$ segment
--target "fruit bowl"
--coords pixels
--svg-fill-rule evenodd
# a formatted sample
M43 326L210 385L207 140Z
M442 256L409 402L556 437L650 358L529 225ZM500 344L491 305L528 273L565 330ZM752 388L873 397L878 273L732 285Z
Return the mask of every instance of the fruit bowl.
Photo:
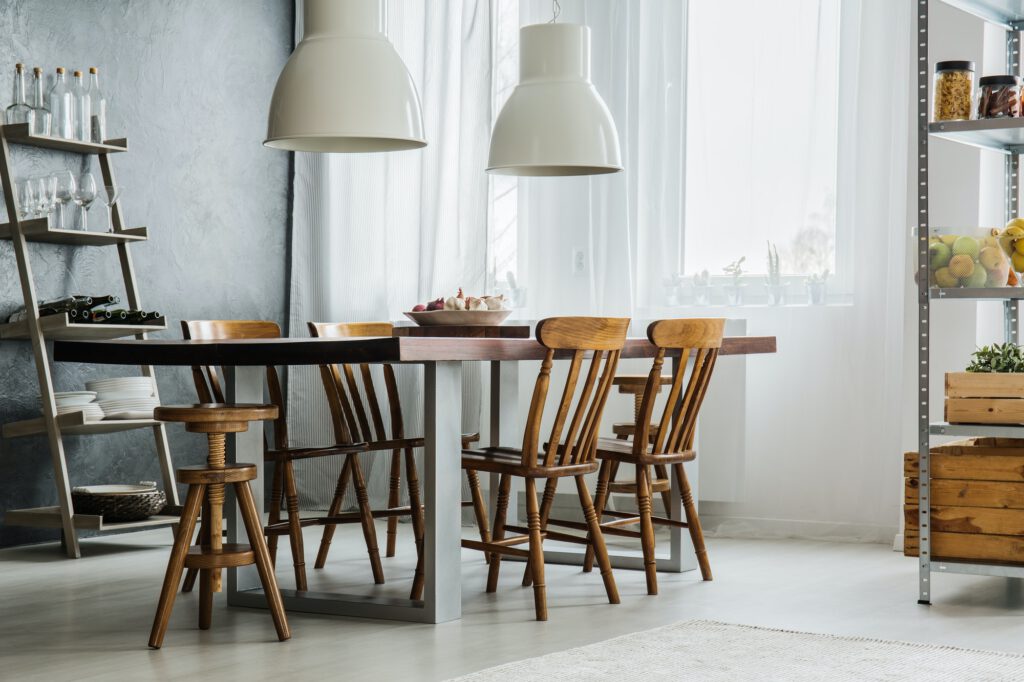
M933 232L929 240L929 285L934 288L996 288L1010 286L1009 282L1017 277L1011 273L1011 261L1000 241L1000 231L996 229L981 229L973 231L960 230L955 233Z
M456 325L483 326L491 326L500 325L513 312L510 310L436 310L432 311L406 312L405 316L420 326Z

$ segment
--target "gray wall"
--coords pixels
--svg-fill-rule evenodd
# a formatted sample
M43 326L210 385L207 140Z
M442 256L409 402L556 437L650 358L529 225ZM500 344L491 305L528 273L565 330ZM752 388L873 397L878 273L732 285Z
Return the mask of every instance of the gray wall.
M149 226L151 240L132 248L144 307L164 311L173 326L162 336L178 337L177 320L189 318L285 319L289 155L262 147L267 107L277 75L291 49L294 17L292 0L0 0L0 106L8 106L14 62L21 61L51 74L56 66L84 69L98 65L110 108L109 135L129 138L130 152L114 158L114 169L124 189L122 209L130 226ZM151 433L145 430L105 436L67 438L72 485L160 480ZM30 246L38 295L124 293L114 249L34 244ZM0 510L56 504L52 470L45 438L0 440ZM0 423L38 415L38 384L28 343L3 340L0 344ZM28 175L63 168L78 169L82 157L15 147L15 173ZM9 242L0 242L0 317L22 304L15 261ZM138 373L135 369L56 364L56 390L74 390L91 378ZM194 392L186 370L168 367L158 373L163 402L193 402ZM176 466L203 461L205 440L170 427L172 453ZM0 526L0 546L55 539L57 532ZM89 217L98 226L105 218L105 208L97 201ZM101 185L96 159L89 159L98 180Z

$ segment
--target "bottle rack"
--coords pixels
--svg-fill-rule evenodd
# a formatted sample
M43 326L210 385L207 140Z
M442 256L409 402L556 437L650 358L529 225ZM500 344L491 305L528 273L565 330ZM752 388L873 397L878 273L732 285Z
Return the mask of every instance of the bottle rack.
M113 231L108 233L51 229L45 219L21 220L11 167L10 145L14 144L88 155L97 154L104 186L117 186L109 158L110 154L128 152L127 140L109 140L101 144L30 134L27 124L0 125L0 180L9 222L0 224L0 240L10 241L14 250L25 308L30 317L22 323L0 324L0 341L25 340L31 344L39 381L42 417L4 424L1 431L6 438L46 435L57 489L58 506L6 510L5 525L57 528L61 530L64 549L69 557L79 558L80 552L77 530L103 532L174 525L179 520L177 515L158 515L142 521L119 523L106 522L102 516L76 514L73 508L64 437L72 435L84 436L147 428L153 432L165 492L170 508L177 508L179 503L165 427L154 419L86 421L81 411L57 416L49 352L46 341L54 339L88 339L125 337L146 338L146 333L166 328L164 319L143 325L99 324L74 324L64 315L39 317L28 243L35 242L73 246L108 246L117 248L126 296L124 300L134 309L142 308L129 246L148 238L146 227L124 228L119 202L112 206ZM140 369L144 376L154 377L153 367L145 366Z
M929 139L940 138L1004 154L1004 219L1008 221L1018 216L1020 196L1018 177L1020 154L1024 153L1024 118L1007 118L963 121L930 122L931 92L928 21L931 0L912 0L918 16L914 38L917 48L917 165L918 193L916 235L918 282L918 441L920 469L918 476L919 568L918 603L930 604L933 591L932 573L954 573L1024 578L1024 566L992 562L955 560L932 556L930 537L930 448L932 436L1024 438L1024 425L966 425L930 422L930 333L931 303L948 299L1003 300L1004 339L1016 343L1019 338L1019 302L1024 296L1024 288L988 289L930 289L928 281L929 255ZM1024 4L1019 0L940 0L947 4L1005 29L1006 74L1021 74L1020 54L1021 32L1024 28Z

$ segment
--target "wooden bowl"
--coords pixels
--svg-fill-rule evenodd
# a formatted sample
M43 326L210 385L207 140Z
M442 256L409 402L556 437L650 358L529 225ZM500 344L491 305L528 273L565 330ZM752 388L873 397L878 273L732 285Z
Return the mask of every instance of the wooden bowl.
M454 310L439 310L440 311L406 312L405 316L420 326L447 326L451 325L488 326L498 326L511 315L512 310L480 310L476 311Z

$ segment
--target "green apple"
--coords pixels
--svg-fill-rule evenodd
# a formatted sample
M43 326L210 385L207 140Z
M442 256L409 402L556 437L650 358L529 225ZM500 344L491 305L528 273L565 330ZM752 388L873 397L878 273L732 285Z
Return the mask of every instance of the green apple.
M974 269L970 275L962 280L965 287L972 288L980 288L985 287L988 279L988 272L983 268L979 267Z
M947 266L952 256L952 251L950 247L941 242L936 242L929 246L930 269L935 270Z
M952 244L952 251L953 255L965 255L970 256L972 260L977 259L980 249L979 241L969 236L961 236Z

